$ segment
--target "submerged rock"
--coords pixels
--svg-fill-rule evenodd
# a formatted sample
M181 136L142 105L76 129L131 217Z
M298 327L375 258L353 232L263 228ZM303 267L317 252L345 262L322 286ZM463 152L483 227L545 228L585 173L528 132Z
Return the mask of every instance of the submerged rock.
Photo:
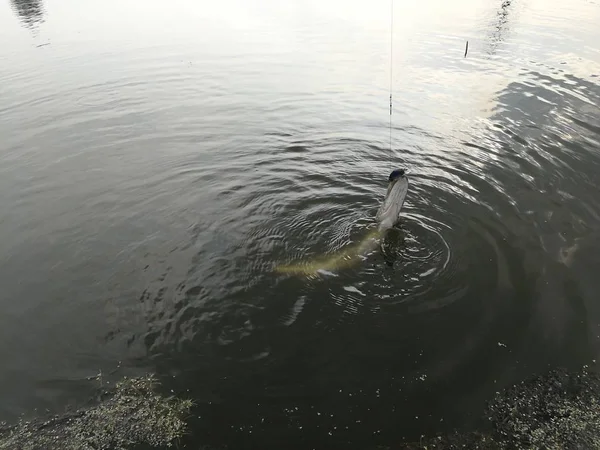
M497 394L484 413L484 419L488 420L492 426L488 433L469 432L424 439L417 443L406 444L400 448L409 449L479 449L483 450L536 449L587 450L600 449L600 374L584 370L574 374L563 370L555 370L545 375L531 378L513 386Z
M124 379L97 405L79 410L69 414L53 417L47 420L36 419L21 422L12 426L0 426L0 449L5 450L89 450L125 450L143 444L155 447L162 446L170 446L185 433L186 426L184 421L192 406L192 401L162 396L155 391L158 386L157 380L152 376Z
M523 449L600 450L600 375L585 369L577 373L558 370L528 379L501 392L490 402L482 417L490 426L487 430L432 437L398 447L378 447L382 449L445 449L502 450ZM0 426L0 450L109 450L129 450L142 445L157 447L169 447L185 434L186 429L185 420L192 406L192 401L162 396L155 391L159 384L153 376L125 379L97 405L47 420L35 419L10 426Z
M493 424L498 436L507 440L510 448L547 448L574 449L600 449L600 376L596 373L585 370L579 373L571 373L557 369L544 376L532 378L514 386L498 395L496 399L490 404L486 415Z

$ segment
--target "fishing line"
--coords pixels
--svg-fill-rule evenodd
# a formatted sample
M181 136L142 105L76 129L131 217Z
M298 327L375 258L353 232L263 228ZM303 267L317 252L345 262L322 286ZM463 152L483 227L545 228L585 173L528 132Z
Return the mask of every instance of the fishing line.
M393 164L392 135L392 114L393 106L392 97L393 75L393 39L394 17L394 9L393 4L394 0L390 0L391 17L390 20L390 94L389 98L390 104L389 130L390 156L391 164Z

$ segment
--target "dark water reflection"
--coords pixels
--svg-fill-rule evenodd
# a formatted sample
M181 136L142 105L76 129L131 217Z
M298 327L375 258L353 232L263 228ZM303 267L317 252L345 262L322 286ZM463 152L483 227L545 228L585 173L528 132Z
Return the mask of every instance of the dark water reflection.
M58 409L86 398L97 387L85 379L103 369L108 381L146 370L157 371L170 389L197 401L188 444L228 445L232 448L279 448L283 439L289 448L367 448L472 424L484 401L503 386L553 366L591 364L599 357L600 313L597 304L600 228L600 55L593 47L595 6L584 1L570 8L579 25L561 23L563 5L553 3L542 11L525 2L494 4L472 1L457 9L436 2L434 10L405 3L399 22L393 156L387 146L387 8L348 4L342 11L334 1L291 6L264 0L259 9L232 0L209 8L146 3L143 17L125 5L110 4L117 12L105 16L108 6L87 2L87 14L76 17L56 4L56 22L44 24L56 45L35 54L24 40L2 56L15 64L0 68L0 81L11 86L1 107L0 186L0 218L0 360L0 418L11 419L33 407ZM300 278L274 274L274 264L333 252L359 241L370 229L391 167L408 167L411 184L401 225L390 244L396 262L389 268L379 253L330 277ZM468 58L461 57L465 37L470 41ZM136 17L136 39L130 32L130 18Z
M38 25L44 21L45 10L42 0L11 0L11 5L14 11L18 16L23 25L28 28L32 28Z

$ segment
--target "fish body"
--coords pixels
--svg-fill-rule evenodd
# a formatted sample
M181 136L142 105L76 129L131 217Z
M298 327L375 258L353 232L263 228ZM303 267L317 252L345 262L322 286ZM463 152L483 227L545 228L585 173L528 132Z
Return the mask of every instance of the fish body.
M305 275L328 274L335 274L335 271L350 266L363 259L378 246L389 230L395 226L400 219L400 213L408 191L409 181L403 169L396 169L389 174L387 191L383 201L376 215L377 228L368 233L359 243L343 249L338 252L309 261L279 266L275 270L280 273Z

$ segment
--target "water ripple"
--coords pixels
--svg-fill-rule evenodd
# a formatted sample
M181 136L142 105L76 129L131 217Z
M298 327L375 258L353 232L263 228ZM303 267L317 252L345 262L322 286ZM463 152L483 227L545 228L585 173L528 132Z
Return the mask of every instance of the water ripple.
M274 421L251 429L273 433L327 425L327 431L301 434L295 448L343 448L350 442L398 443L397 423L412 431L427 428L414 416L451 417L453 409L482 386L526 364L575 361L587 350L597 356L594 238L600 228L600 133L598 59L597 38L596 7L586 2L530 4L507 1L493 7L478 1L464 8L442 1L396 15L399 22L394 59L392 149L389 143L388 6L316 2L310 7L266 0L263 9L228 0L210 8L170 5L155 20L134 2L86 4L92 11L77 24L71 7L22 8L13 0L17 18L54 38L41 54L3 25L16 42L1 51L0 162L0 263L3 285L0 320L3 364L15 373L38 373L79 364L78 346L148 364L195 392L207 433L237 447L271 448L244 431L266 416ZM372 232L391 169L406 168L411 182L399 225L376 248L348 263L307 278L276 273L279 264L335 255L361 243ZM136 9L125 27L110 33L90 19L105 8ZM381 430L395 439L375 442ZM95 39L81 40L82 25ZM328 407L330 424L318 420Z

